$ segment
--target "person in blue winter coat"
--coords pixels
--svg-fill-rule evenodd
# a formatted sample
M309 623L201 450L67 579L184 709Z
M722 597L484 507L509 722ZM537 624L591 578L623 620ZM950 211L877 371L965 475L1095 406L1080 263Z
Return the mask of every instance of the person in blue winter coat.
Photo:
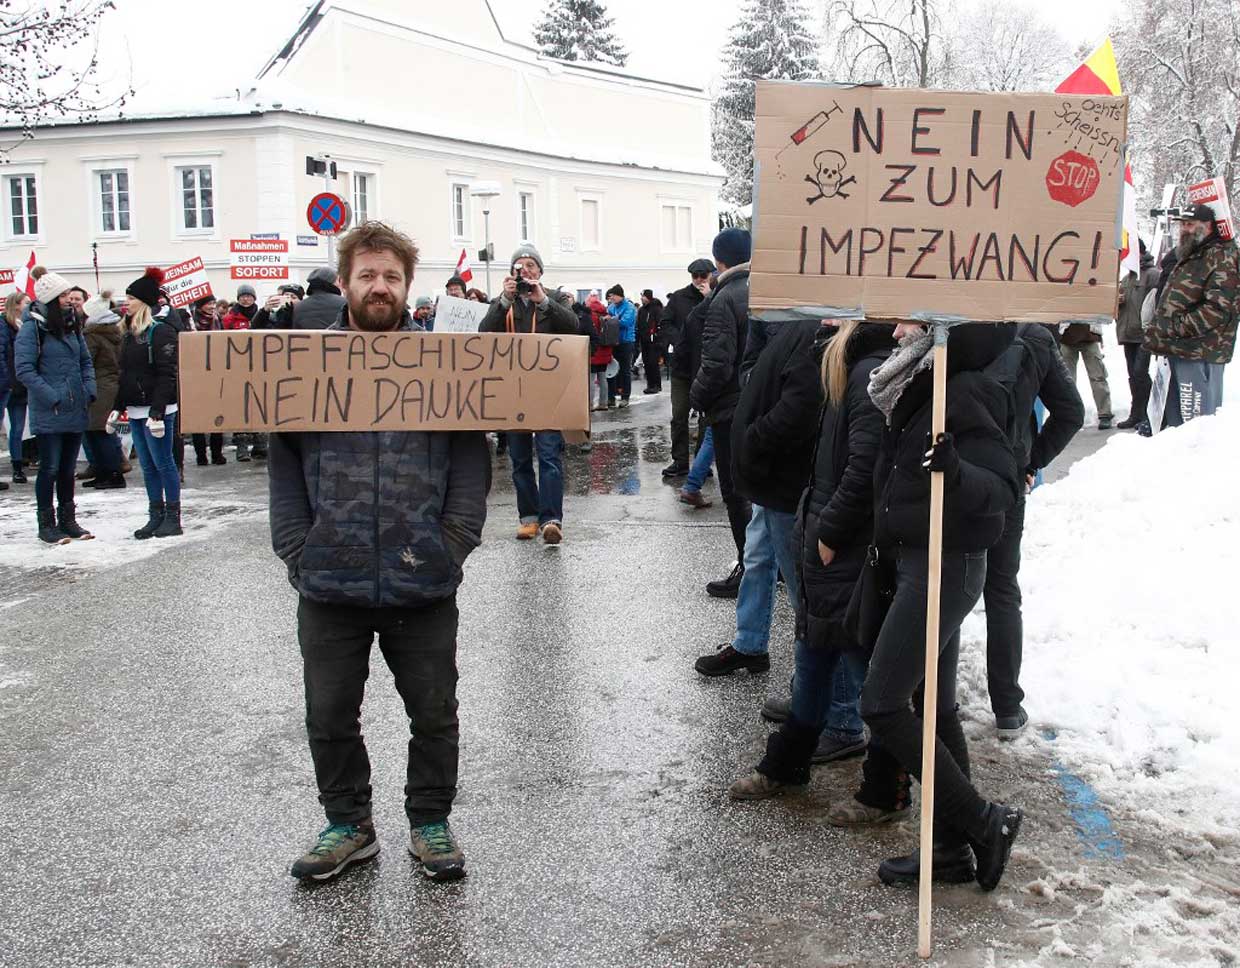
M89 406L96 398L96 384L90 353L71 305L70 282L50 271L35 283L35 300L18 335L15 346L16 376L27 388L30 427L38 437L39 467L35 486L40 539L51 544L65 544L72 538L88 539L94 536L77 525L74 498L76 462L88 421ZM59 507L53 508L53 490Z
M629 407L632 379L632 367L636 349L636 334L637 312L633 304L626 300L623 288L617 284L607 290L608 314L616 317L619 323L619 343L615 348L614 356L619 366L619 371L615 379L615 394L619 399L619 407Z

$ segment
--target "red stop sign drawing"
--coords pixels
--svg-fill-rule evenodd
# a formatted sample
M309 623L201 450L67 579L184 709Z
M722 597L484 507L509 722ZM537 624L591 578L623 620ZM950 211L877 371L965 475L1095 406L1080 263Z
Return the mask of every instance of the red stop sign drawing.
M1098 166L1094 159L1074 150L1070 150L1052 161L1046 176L1046 185L1051 198L1072 207L1079 205L1093 196L1099 185L1101 178Z

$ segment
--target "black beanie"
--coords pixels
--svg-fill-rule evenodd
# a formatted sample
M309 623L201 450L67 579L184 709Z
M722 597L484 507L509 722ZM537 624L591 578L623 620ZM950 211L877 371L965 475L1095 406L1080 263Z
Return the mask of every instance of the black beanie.
M622 300L624 297L624 290L618 283L607 290L606 295L608 297L615 295L619 296Z
M126 294L134 297L150 307L157 307L161 288L165 275L163 270L157 267L148 267L142 276L129 285L126 290Z

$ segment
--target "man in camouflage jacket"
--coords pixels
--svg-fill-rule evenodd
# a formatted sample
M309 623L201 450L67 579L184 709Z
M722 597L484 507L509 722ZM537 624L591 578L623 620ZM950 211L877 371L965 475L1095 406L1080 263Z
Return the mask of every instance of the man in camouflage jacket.
M404 806L412 829L408 846L430 879L447 880L464 876L464 856L446 821L456 793L458 754L456 639L458 616L455 598L466 556L481 543L490 478L489 454L482 433L388 431L272 434L269 457L270 524L273 547L299 594L298 635L303 661L307 729L319 793L329 823L313 847L292 866L293 877L327 880L352 863L374 856L379 847L371 817L370 763L358 722L375 635L411 722ZM418 251L412 241L382 223L369 222L344 236L339 245L339 284L347 301L332 329L368 333L418 329L405 306Z
M1181 225L1178 258L1164 289L1151 324L1145 335L1145 347L1153 354L1169 358L1171 375L1164 426L1177 426L1197 416L1213 414L1222 401L1224 366L1232 359L1240 316L1240 259L1235 244L1222 238L1215 227L1214 212L1208 205L1197 204Z

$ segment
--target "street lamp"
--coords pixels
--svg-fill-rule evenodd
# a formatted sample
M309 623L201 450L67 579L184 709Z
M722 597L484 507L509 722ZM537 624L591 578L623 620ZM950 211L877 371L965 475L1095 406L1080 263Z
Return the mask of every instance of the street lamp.
M486 284L488 296L492 295L490 271L490 252L489 217L491 200L501 195L501 189L499 183L495 181L480 181L474 183L470 189L471 197L482 199L484 220L484 251L487 257L484 261Z

